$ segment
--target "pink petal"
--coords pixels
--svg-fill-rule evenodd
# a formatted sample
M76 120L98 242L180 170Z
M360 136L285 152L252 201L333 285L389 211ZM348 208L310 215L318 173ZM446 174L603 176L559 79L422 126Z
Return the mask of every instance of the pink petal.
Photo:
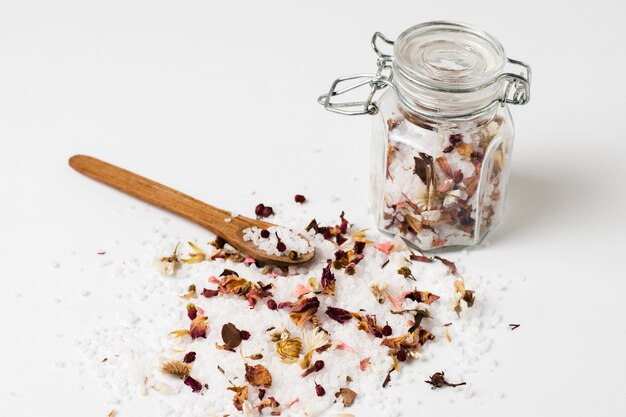
M446 179L440 186L438 189L439 192L446 192L452 189L454 184L454 180L452 179Z
M214 276L210 276L208 279L209 283L214 283L218 284L220 283L219 279L218 279Z
M342 342L343 343L339 343L336 345L336 349L342 350L357 354L358 353L355 349L348 345Z
M205 311L201 308L197 306L196 307L197 315L203 316L205 315Z
M311 290L305 286L301 284L298 284L295 288L292 294L293 297L295 298L299 298L303 295L308 293L312 291Z
M288 408L292 406L294 404L300 401L298 396L294 400L286 404L287 409Z
M245 258L243 262L247 264L254 264L256 262L254 258L249 256Z
M371 362L370 357L369 357L362 359L359 366L361 371L365 371L370 364Z
M386 254L389 254L394 248L395 250L395 244L391 242L383 242L378 244L377 245L376 243L375 248Z
M393 306L395 311L399 311L403 309L402 308L398 300L393 297L387 292L386 293L387 297L390 302ZM403 298L398 298L401 299Z

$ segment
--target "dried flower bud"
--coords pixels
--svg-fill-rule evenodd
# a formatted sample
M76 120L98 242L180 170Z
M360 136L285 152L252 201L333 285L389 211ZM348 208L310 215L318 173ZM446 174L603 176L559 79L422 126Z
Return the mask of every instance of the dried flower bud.
M401 349L396 353L396 357L398 361L402 362L406 361L407 357L407 353L406 351Z
M300 355L302 348L302 342L300 338L287 338L283 340L279 340L276 344L276 350L278 355L282 361L288 363L292 363L297 361Z
M305 196L300 194L296 194L294 197L295 202L301 204L305 202L306 200Z
M323 360L317 360L314 364L316 371L319 371L324 368L325 364Z
M315 390L318 397L321 397L325 395L326 393L325 389L320 385L316 383L315 386Z
M191 366L189 363L173 360L167 361L162 363L160 368L162 372L183 379L188 376L191 370Z
M277 310L278 307L276 301L272 299L271 299L267 301L267 307L271 310Z
M397 273L405 277L406 278L411 279L415 281L416 280L411 271L409 267L405 266L398 268Z
M183 362L189 364L195 361L196 355L196 353L192 351L193 352L188 352L184 357Z
M288 255L289 258L293 260L297 260L299 257L299 255L297 251L293 250L291 250Z
M286 249L287 248L285 243L281 241L279 241L276 246L276 249L280 252L284 252Z
M273 208L268 206L267 206L263 208L261 215L261 217L268 217L274 214Z
M264 204L260 203L255 208L255 214L258 216L262 216L263 211L265 208Z
M260 236L263 238L269 238L270 234L270 232L268 230L264 229L262 231L261 229Z
M385 337L392 335L392 328L388 324L383 327L382 332Z
M466 385L466 382L456 383L450 383L446 381L444 376L444 372L437 372L430 376L428 381L424 381L429 384L432 385L432 389L440 388L446 386L455 387L459 386Z

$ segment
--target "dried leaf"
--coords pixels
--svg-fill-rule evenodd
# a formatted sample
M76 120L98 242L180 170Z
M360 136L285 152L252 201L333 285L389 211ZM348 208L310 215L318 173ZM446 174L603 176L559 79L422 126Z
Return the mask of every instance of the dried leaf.
M257 387L262 386L267 388L271 387L272 382L272 378L270 373L267 368L260 364L252 366L245 364L245 378L248 383L253 386Z
M344 406L346 407L350 407L353 403L356 397L357 397L357 393L349 388L347 387L342 387L336 394L335 392L335 397L337 398L342 397L342 401Z
M221 332L221 336L225 347L230 350L234 350L236 348L241 344L242 340L241 336L241 332L233 323L227 323L223 325Z
M170 360L162 363L160 369L164 373L175 376L183 380L190 372L192 367L191 364L175 360Z

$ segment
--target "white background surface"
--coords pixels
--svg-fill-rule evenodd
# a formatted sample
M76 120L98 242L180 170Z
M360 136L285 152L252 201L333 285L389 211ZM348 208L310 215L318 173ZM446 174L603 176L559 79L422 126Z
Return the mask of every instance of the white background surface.
M373 71L375 58L368 45L371 34L378 29L393 38L411 24L434 19L464 20L483 28L501 40L509 56L531 63L534 75L530 105L512 109L517 130L506 222L489 240L491 245L473 251L464 266L470 272L502 275L512 282L499 305L505 323L518 322L523 325L513 333L504 326L488 354L500 364L493 373L478 373L474 381L479 400L449 402L446 392L418 406L405 386L407 415L515 415L624 416L626 407L624 242L626 238L624 171L626 148L624 140L624 8L620 2L514 2L318 1L307 4L285 1L111 1L107 2L0 0L0 253L2 257L0 303L0 414L8 416L104 416L110 409L106 393L88 373L79 376L69 364L82 358L73 346L74 339L114 322L124 301L113 298L113 293L129 291L133 283L112 279L96 253L103 248L114 261L130 261L136 254L136 242L156 228L184 237L205 236L202 230L175 217L167 226L160 222L165 214L82 177L67 167L66 159L74 153L91 154L160 181L212 203L249 215L258 201L289 202L296 191L310 197L309 212L328 217L345 209L359 226L371 225L366 209L370 119L340 117L324 111L315 101L337 75ZM120 412L119 416L150 416L153 406L149 400ZM357 415L368 416L367 410L355 409Z

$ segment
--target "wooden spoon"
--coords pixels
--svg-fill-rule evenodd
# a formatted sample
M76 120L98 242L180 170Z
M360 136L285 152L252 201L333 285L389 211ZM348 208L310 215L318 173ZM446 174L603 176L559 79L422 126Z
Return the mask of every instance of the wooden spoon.
M202 202L194 198L146 178L92 157L81 155L75 155L69 159L69 165L77 171L89 177L147 202L175 213L204 227L223 239L238 250L245 253L262 262L283 266L300 264L311 260L314 255L314 251L299 255L298 259L292 259L287 256L281 256L271 255L259 249L250 241L243 241L243 230L255 226L265 230L274 224L241 216L233 217L231 213Z

